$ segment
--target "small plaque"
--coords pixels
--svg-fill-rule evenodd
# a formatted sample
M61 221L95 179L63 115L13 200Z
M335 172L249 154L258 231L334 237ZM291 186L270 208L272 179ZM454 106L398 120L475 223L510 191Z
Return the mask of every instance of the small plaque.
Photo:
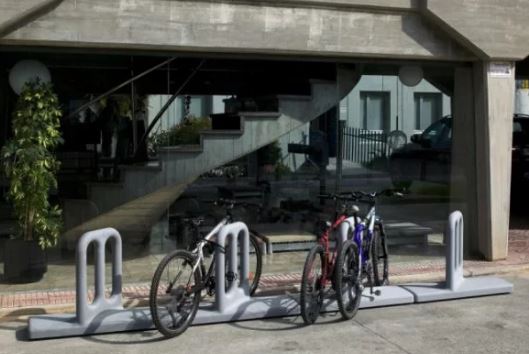
M488 70L491 77L512 77L513 71L512 63L508 62L491 62L489 65L489 70Z

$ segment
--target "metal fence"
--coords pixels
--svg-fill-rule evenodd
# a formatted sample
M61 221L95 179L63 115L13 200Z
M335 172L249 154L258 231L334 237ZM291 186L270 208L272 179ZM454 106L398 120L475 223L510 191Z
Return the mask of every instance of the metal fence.
M357 163L368 164L376 158L387 157L388 153L387 134L381 131L375 131L349 127L344 127L343 148L343 159Z

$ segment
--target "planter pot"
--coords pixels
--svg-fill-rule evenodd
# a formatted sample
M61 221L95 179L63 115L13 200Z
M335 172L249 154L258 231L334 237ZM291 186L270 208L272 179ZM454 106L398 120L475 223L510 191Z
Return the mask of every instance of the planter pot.
M42 250L36 241L26 241L18 239L10 239L5 241L4 254L4 280L14 283L26 283L39 281L47 271L47 259L45 251Z
M273 164L265 164L260 167L261 168L261 172L265 175L270 175L275 173L275 165Z

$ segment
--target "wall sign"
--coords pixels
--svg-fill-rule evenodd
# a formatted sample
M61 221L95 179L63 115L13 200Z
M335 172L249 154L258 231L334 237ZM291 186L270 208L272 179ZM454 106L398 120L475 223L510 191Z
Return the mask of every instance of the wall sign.
M512 63L508 62L491 62L489 65L489 70L488 70L491 77L511 77L513 74L513 68Z

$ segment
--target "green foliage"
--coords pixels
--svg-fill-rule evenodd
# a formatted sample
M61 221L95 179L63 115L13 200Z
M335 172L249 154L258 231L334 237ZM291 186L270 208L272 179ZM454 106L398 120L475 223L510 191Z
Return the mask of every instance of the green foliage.
M281 162L277 162L275 166L275 170L274 171L276 179L281 179L281 177L291 174L292 172L289 166Z
M19 236L27 241L36 240L43 249L57 244L62 224L60 216L62 211L56 206L51 206L48 199L49 190L58 186L55 175L59 168L59 163L52 152L62 140L59 132L61 112L57 96L53 92L51 85L37 81L26 84L18 100L12 121L13 137L2 149L2 160L6 175L10 182L8 197L13 204L18 221Z
M156 152L159 147L170 146L200 144L200 131L212 128L211 127L211 122L209 117L189 117L189 118L169 129L158 132L151 135L148 142L150 152Z

